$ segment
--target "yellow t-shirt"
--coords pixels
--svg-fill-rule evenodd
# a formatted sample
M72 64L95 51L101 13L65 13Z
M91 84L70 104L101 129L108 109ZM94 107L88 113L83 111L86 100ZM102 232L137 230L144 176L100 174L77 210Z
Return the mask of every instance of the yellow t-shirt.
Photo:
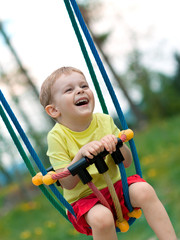
M108 115L100 113L94 113L92 121L90 125L85 131L79 132L75 132L62 125L58 123L52 128L48 135L48 150L47 154L54 169L56 170L61 168L65 168L73 159L81 147L88 143L92 141L99 140L103 137L109 134L113 134L118 137L119 130L114 123L112 118ZM76 201L81 198L85 197L92 193L91 189L90 189L86 183L85 185L80 181L72 190L63 189L63 194L65 198L70 204ZM88 167L87 169L93 179L92 181L96 186L100 190L107 186L102 175L103 174L99 174L94 164ZM118 167L114 162L111 156L112 155L108 155L105 160L109 168L108 172L111 178L113 183L114 183L120 179L120 175Z

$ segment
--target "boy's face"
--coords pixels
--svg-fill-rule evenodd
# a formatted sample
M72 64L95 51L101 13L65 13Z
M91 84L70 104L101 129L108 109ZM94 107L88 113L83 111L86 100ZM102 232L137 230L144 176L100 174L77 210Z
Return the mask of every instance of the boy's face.
M68 125L69 121L71 121L74 119L75 123L78 119L80 120L87 117L87 118L91 117L92 114L94 109L94 97L93 93L89 87L87 82L84 76L81 74L77 72L72 72L71 74L67 75L63 75L58 79L56 81L52 87L52 96L54 108L56 109L58 115L56 119L62 124L66 126Z

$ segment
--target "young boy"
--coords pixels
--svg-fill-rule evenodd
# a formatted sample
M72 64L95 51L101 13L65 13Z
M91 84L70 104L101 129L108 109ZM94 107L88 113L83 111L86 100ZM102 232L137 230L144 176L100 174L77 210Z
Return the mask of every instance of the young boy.
M94 96L86 80L84 75L80 70L70 67L63 67L53 72L44 82L41 88L40 101L47 113L57 122L48 135L48 155L52 165L57 173L64 171L72 164L85 156L91 159L105 149L111 153L116 150L117 138L119 130L115 125L111 117L108 115L100 113L93 114L94 106ZM113 204L105 182L102 175L99 174L93 163L87 168L93 178L93 182L102 193L112 208L112 213L107 207L103 206L89 188L81 182L78 176L69 176L60 180L64 193L65 198L72 206L77 216L77 220L68 211L68 217L76 229L80 232L89 235L93 235L93 240L117 240L115 225L115 213ZM173 228L165 209L159 200L153 188L146 182L137 175L128 177L130 201L134 208L142 208L148 223L160 240L173 240L177 239ZM109 168L108 172L115 187L122 209L125 218L127 218L127 209L124 203L121 180L118 168L112 160L110 153L106 158L106 162ZM129 148L124 144L121 151L125 159L123 163L125 167L129 167L132 161L132 157Z

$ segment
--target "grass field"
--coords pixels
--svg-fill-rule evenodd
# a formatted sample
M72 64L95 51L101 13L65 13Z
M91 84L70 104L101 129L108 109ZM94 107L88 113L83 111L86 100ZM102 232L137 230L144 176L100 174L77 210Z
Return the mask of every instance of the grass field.
M179 159L180 153L180 132L179 128L180 122L180 115L167 120L165 120L152 125L147 129L135 134L135 141L141 164L144 178L154 187L160 199L163 203L171 219L178 237L180 238L180 229L179 225L180 221L180 189L179 185L180 179L180 163ZM80 234L75 231L70 223L60 215L42 194L37 194L31 202L20 202L9 212L2 217L0 217L0 240L18 240L22 239L45 240L58 240L79 239L83 240L87 239L92 240L92 237L88 237ZM118 239L129 239L148 240L157 239L145 220L144 216L143 216L133 224L127 233L118 233ZM12 191L12 186L1 190L0 197L0 206L2 208L4 196L8 194ZM127 170L128 175L134 174L134 167L132 166Z

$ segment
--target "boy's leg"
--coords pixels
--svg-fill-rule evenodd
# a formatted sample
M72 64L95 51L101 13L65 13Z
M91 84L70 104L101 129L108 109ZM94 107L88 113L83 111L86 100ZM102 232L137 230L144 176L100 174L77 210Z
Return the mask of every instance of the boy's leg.
M174 230L166 211L164 207L158 198L154 190L148 183L144 182L139 182L133 184L129 186L129 190L130 200L133 207L138 207L142 208L143 211L146 219L148 223L157 236L159 240L176 240L177 238Z
M114 220L113 216L110 210L104 206L100 204L96 204L95 206L90 209L88 213L85 214L85 218L88 224L91 226L92 230L93 240L115 240L119 239L117 237Z

